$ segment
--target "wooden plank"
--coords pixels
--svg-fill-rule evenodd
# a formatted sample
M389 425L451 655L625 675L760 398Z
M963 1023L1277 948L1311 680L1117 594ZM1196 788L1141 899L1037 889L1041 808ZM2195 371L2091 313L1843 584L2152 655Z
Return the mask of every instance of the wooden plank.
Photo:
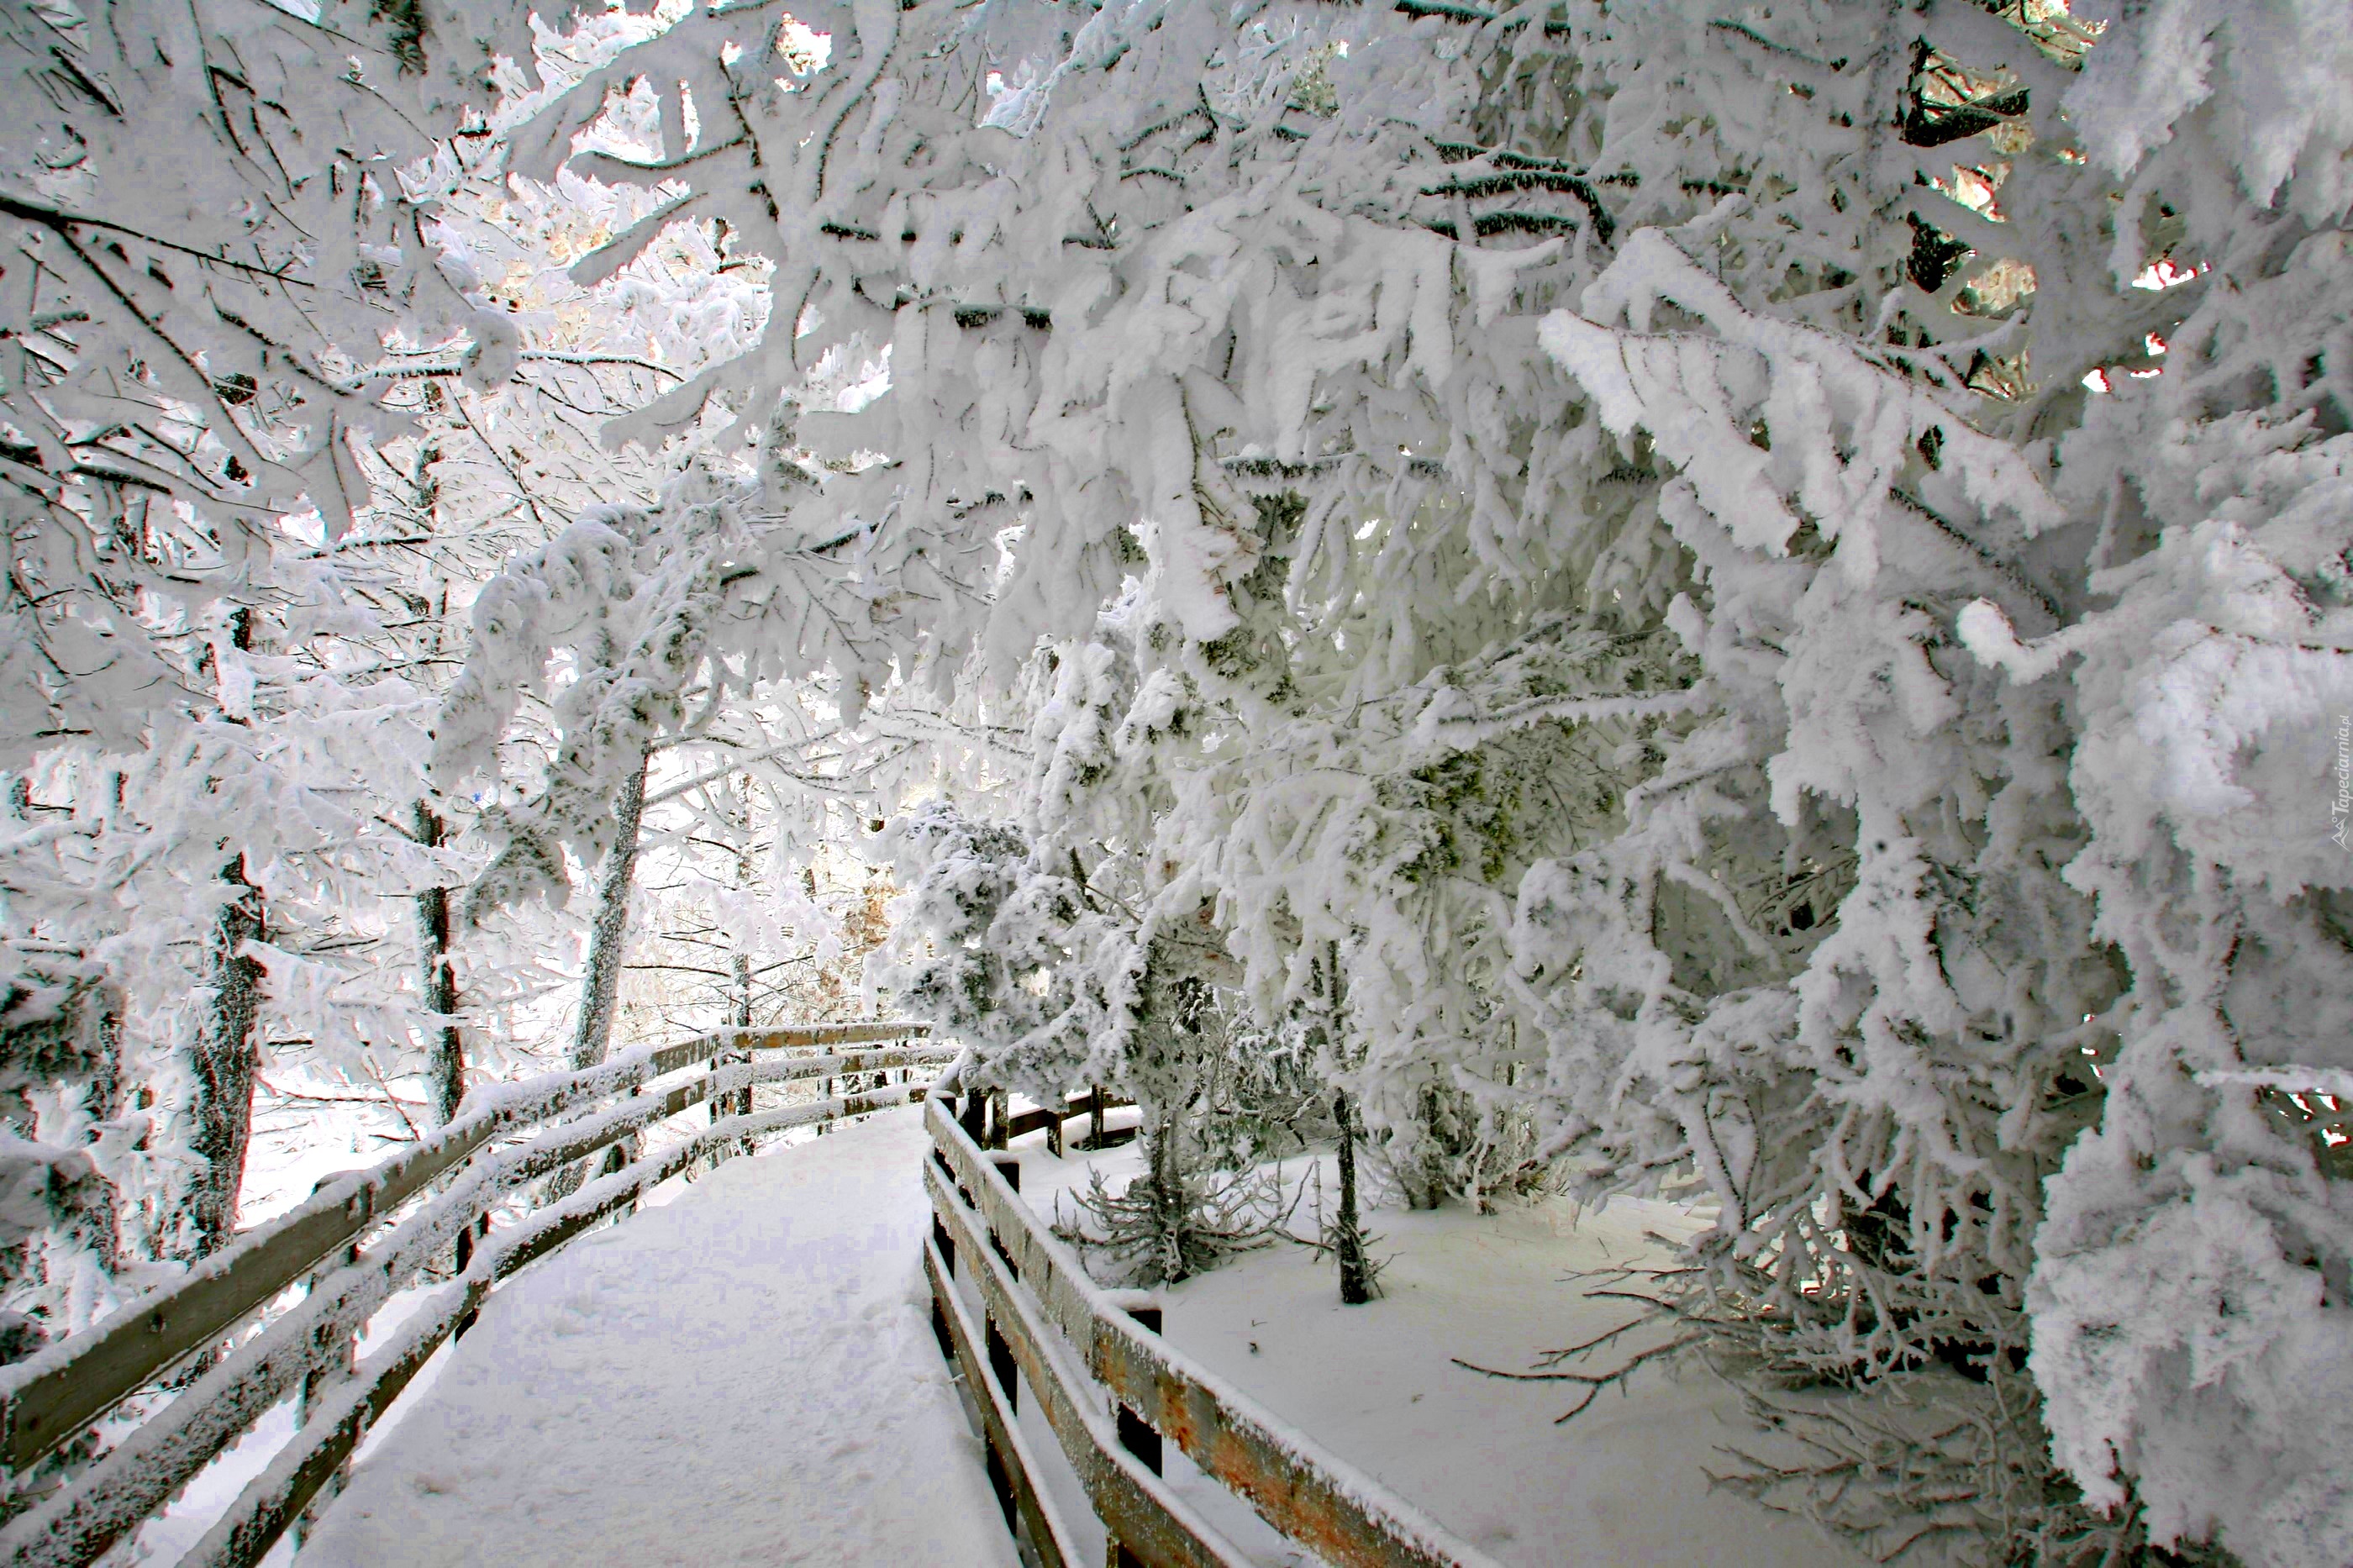
M720 1049L779 1049L876 1042L928 1037L931 1026L927 1022L912 1020L862 1020L835 1024L806 1025L764 1029L731 1029L699 1037L692 1045L709 1045L709 1055Z
M1054 1334L982 1233L977 1215L965 1206L947 1177L928 1162L923 1172L935 1213L968 1266L987 1307L1069 1462L1111 1534L1153 1568L1250 1568L1251 1561L1191 1510L1165 1482L1122 1447L1106 1402L1058 1334Z
M1275 1529L1344 1568L1489 1568L1490 1559L1352 1467L1302 1439L1287 1438L1276 1418L1119 1310L1091 1279L1068 1247L1047 1233L952 1119L928 1112L925 1121L961 1187L971 1192L982 1218L1051 1321L1083 1352L1090 1371L1117 1401L1132 1407L1206 1471L1241 1495Z
M1016 1138L1040 1129L1058 1130L1060 1123L1082 1116L1092 1115L1094 1110L1093 1096L1082 1096L1072 1099L1058 1114L1052 1107L1039 1107L1010 1116L1003 1125L1007 1138ZM1114 1107L1134 1103L1124 1100L1107 1100L1104 1104Z
M976 1371L981 1363L978 1339L967 1310L955 1289L945 1263L934 1243L925 1239L923 1264L940 1314L948 1328L955 1359L976 1397L988 1441L1008 1463L1015 1502L1043 1568L1077 1568L1083 1561L1072 1546L1067 1528L1038 1485L1036 1459L1014 1419L1009 1406Z

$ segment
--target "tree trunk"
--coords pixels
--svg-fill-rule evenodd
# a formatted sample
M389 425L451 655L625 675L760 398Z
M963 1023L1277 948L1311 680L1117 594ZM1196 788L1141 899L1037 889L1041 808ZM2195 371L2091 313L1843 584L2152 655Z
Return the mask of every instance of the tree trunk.
M1176 1284L1192 1274L1187 1244L1190 1206L1180 1163L1178 1114L1155 1110L1145 1118L1145 1167L1143 1176L1150 1204L1149 1233L1155 1254L1151 1284Z
M752 1020L752 968L749 955L739 952L732 959L735 987L729 1016L730 1026L747 1031ZM715 1124L731 1115L748 1115L753 1109L753 1089L748 1083L740 1089L712 1095L709 1107L710 1121ZM713 1062L737 1060L748 1063L754 1058L748 1047L723 1053ZM748 1135L737 1139L737 1151L747 1155L755 1152L756 1141ZM722 1158L721 1152L714 1150L709 1159L710 1168L715 1169Z
M752 1024L753 970L750 955L740 952L733 956L733 967L735 982L735 994L731 1013L731 1025L737 1029L748 1030ZM733 1114L749 1114L753 1109L753 1091L749 1084L731 1096L727 1109ZM746 1061L752 1058L748 1049L742 1053Z
M1338 1135L1339 1213L1330 1228L1329 1240L1339 1266L1341 1299L1345 1305L1366 1304L1372 1297L1373 1273L1366 1257L1366 1239L1360 1218L1356 1178L1356 1154L1360 1133L1355 1107L1345 1090L1335 1087L1333 1092ZM1326 992L1330 1005L1330 1039L1335 1068L1338 1064L1345 994L1337 942L1332 942L1326 951Z
M1356 1160L1357 1138L1354 1108L1345 1091L1335 1089L1334 1094L1338 1130L1339 1213L1333 1228L1332 1243L1339 1267L1340 1295L1344 1304L1359 1305L1371 1300L1371 1274L1367 1264L1358 1207Z
M172 1249L187 1257L207 1257L227 1244L235 1232L239 1193L250 1135L253 1089L260 1055L257 1029L260 1008L262 971L259 963L243 952L245 943L266 936L265 910L260 891L249 882L241 854L223 868L220 879L237 889L218 912L207 947L204 1007L190 1058L195 1086L192 1110L195 1128L189 1145L197 1163L184 1196Z
M647 756L643 754L624 784L615 807L617 834L599 871L578 1024L570 1058L575 1071L600 1064L609 1051L623 963L645 792ZM607 1147L597 1173L607 1175L622 1169L636 1156L636 1139L630 1136ZM551 1179L551 1196L560 1198L577 1189L586 1172L585 1163L565 1167Z
M623 961L645 793L647 758L643 754L624 784L615 807L617 835L599 872L578 1026L571 1054L571 1065L576 1070L602 1063L609 1049Z
M1458 1151L1453 1112L1445 1090L1436 1084L1425 1084L1419 1092L1417 1120L1405 1136L1410 1140L1401 1151L1392 1142L1391 1163L1410 1210L1433 1210L1441 1206L1452 1191L1453 1156Z
M443 1020L428 1027L428 1074L438 1119L445 1124L454 1119L464 1092L464 1059L460 1031L452 1017L459 1004L450 952L452 935L449 889L437 887L419 891L415 898L420 965L420 998L422 1006ZM423 799L413 804L417 842L429 848L443 843L444 824Z
M731 1026L740 1030L748 1030L753 1024L754 966L751 953L740 948L732 956L731 967L733 984L730 1018ZM751 828L751 809L747 786L739 778L733 791L739 809L738 829L744 836L736 846L735 879L738 889L747 889L753 886L755 872L748 840ZM748 1085L727 1098L724 1111L748 1116L754 1107L752 1088ZM742 1144L742 1152L753 1152L753 1141L745 1138ZM722 1107L714 1100L712 1113L714 1120L723 1114ZM745 1060L751 1059L748 1049L743 1053Z
M206 944L204 974L197 989L204 1001L189 1058L194 1085L190 1149L195 1165L178 1200L164 1247L176 1257L201 1258L219 1250L233 1236L250 1135L253 1089L259 1065L262 967L243 951L246 942L266 938L266 912L260 890L249 881L243 854L238 850L221 868L218 879L236 889L220 908ZM248 652L254 646L254 616L248 606L233 609L227 624L232 647Z

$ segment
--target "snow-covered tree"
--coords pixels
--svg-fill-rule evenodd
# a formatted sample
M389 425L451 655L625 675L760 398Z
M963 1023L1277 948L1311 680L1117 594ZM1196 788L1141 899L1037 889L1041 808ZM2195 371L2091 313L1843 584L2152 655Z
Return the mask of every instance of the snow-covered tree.
M211 1251L235 1226L254 1097L350 1079L379 1093L423 1065L445 1116L465 1087L448 891L475 868L452 847L471 804L434 795L424 774L441 670L463 647L447 626L512 547L547 538L544 508L614 484L628 466L567 430L613 412L712 345L711 267L641 265L637 308L601 313L622 347L593 341L575 287L545 287L568 220L596 221L596 203L564 213L551 193L503 208L482 169L490 43L533 58L523 16L492 6L475 18L427 7L41 7L0 20L17 163L2 172L8 246L5 507L12 534L7 745L18 827L7 843L9 1126L72 1163L99 1161L132 1258ZM75 1307L35 1279L17 1299L54 1331L105 1305L82 1289ZM480 1016L520 997L511 974L467 987ZM512 411L538 473L482 433ZM645 25L617 17L583 30L607 52ZM479 477L485 462L513 485L501 499Z
M272 919L264 868L303 855L312 889L352 874L373 830L337 781L286 771L290 757L332 752L303 726L353 695L286 697L285 677L306 659L310 616L335 611L318 552L340 541L365 500L363 443L402 426L403 384L379 366L388 342L437 345L478 382L501 376L511 335L428 238L432 210L404 178L483 86L492 45L513 48L520 19L484 16L485 33L438 10L331 4L298 16L275 7L203 4L169 10L107 4L19 5L0 20L0 97L15 132L0 178L0 227L6 253L0 378L0 514L10 533L0 742L39 829L13 846L9 922L40 952L105 970L101 1008L76 1026L111 1042L91 1098L109 1176L152 1160L157 1175L121 1207L146 1245L178 1251L217 1246L233 1222L266 991L323 996L317 976L299 973L307 942ZM32 1121L54 1120L55 1080L30 1094ZM258 681L264 712L290 722L266 737L253 722ZM165 1106L142 1135L119 1115L156 1108ZM37 963L10 984L44 990ZM329 769L362 766L348 746Z
M513 17L480 37L438 8L329 3L302 16L274 6L211 3L165 9L100 2L14 6L0 26L0 91L13 132L0 185L0 240L7 258L0 416L6 426L5 517L11 539L5 732L12 762L48 739L87 735L116 747L136 744L148 712L177 700L186 675L145 636L153 605L231 597L266 564L278 515L311 507L337 537L366 498L355 441L398 428L397 382L375 367L387 336L445 345L480 382L503 375L512 335L427 237L432 211L402 184L406 168L432 150L426 127L454 118L483 77L491 40L513 49Z
M2321 844L2338 693L2344 428L2345 44L2328 7L2021 4L1661 5L946 5L699 13L611 60L517 142L519 167L552 171L624 90L662 100L659 152L581 155L579 174L655 190L774 268L765 335L623 427L650 433L725 404L760 444L770 549L740 644L857 691L852 721L923 684L1029 709L1034 753L996 799L917 813L900 837L910 917L935 947L923 994L1007 1082L1059 1089L1134 1037L1155 933L1208 933L1203 960L1269 1024L1316 994L1318 960L1337 952L1345 1038L1330 1058L1406 1181L1478 1192L1531 1158L1562 1163L1597 1192L1696 1173L1725 1203L1689 1311L1741 1329L1772 1371L1874 1383L1919 1372L2010 1411L1983 1477L1927 1521L2046 1553L2215 1539L2251 1556L2312 1562L2348 1523L2325 1480L2341 1396L2312 1368L2346 1314L2335 1017L2337 846ZM649 227L583 263L592 272L633 255ZM1023 690L1041 636L1056 674ZM1850 1527L1915 1529L1857 1505Z

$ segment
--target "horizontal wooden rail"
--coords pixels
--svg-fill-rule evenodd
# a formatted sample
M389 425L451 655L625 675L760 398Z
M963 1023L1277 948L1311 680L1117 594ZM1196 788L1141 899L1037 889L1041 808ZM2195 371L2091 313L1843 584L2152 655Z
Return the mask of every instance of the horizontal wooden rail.
M991 1449L1004 1457L1004 1481L1012 1490L1016 1514L1025 1527L1040 1568L1076 1568L1083 1563L1056 1508L1035 1482L1038 1468L1017 1422L1014 1394L999 1386L994 1377L973 1376L966 1380ZM987 1337L947 1282L951 1267L936 1240L924 1243L924 1266L934 1290L935 1328L945 1334L944 1348L956 1363L970 1370L987 1366ZM1034 1361L1035 1353L1025 1342L1016 1352ZM1031 1376L1032 1387L1039 1386L1039 1379Z
M10 1419L5 1458L18 1471L195 1353L219 1346L227 1331L309 1275L310 1289L58 1492L0 1532L0 1563L85 1564L159 1509L225 1447L299 1382L319 1379L329 1395L264 1479L280 1474L294 1511L232 1508L248 1524L208 1562L255 1562L340 1466L362 1433L432 1349L406 1363L398 1352L438 1310L429 1307L345 1389L335 1386L354 1336L385 1300L456 1247L462 1279L436 1299L450 1306L441 1335L467 1322L491 1285L702 1156L724 1160L764 1133L875 1110L924 1093L913 1083L754 1113L722 1116L754 1083L847 1079L944 1065L954 1048L921 1046L757 1059L755 1051L922 1039L927 1025L872 1022L764 1031L730 1030L622 1057L599 1068L495 1089L422 1143L371 1170L336 1180L296 1211L240 1238L179 1282L0 1375L0 1405ZM653 1160L636 1158L471 1249L484 1215L501 1196L706 1100L717 1107L711 1125ZM648 1083L699 1063L713 1064L702 1075L649 1091ZM445 1176L440 1191L387 1227L395 1211ZM351 1424L350 1441L336 1447L338 1422Z
M880 1043L925 1036L931 1027L927 1023L903 1020L864 1020L834 1024L805 1025L759 1029L729 1029L697 1037L696 1045L707 1043L716 1051L752 1049L764 1050Z
M1084 1116L1100 1117L1110 1110L1130 1106L1134 1102L1095 1089L1085 1095L1069 1097L1061 1107L1043 1106L1007 1116L1001 1122L992 1122L983 1141L989 1147L1002 1148L1009 1140L1040 1129L1047 1130L1049 1147L1059 1155L1062 1152L1062 1123ZM1129 1140L1135 1134L1132 1126L1097 1133L1105 1148Z
M1173 1494L1139 1479L1128 1445L1103 1434L1119 1411L1177 1447L1205 1472L1242 1497L1271 1527L1341 1568L1486 1568L1491 1560L1345 1462L1293 1433L1233 1387L1176 1350L1087 1276L1072 1250L1050 1234L940 1100L924 1110L936 1156L925 1174L940 1228L960 1262L967 1256L987 1307L988 1322L1008 1342L1115 1544L1151 1568L1248 1563L1240 1552L1174 1505ZM975 1380L989 1374L965 1363ZM937 1291L953 1296L935 1271Z
M1120 1441L1115 1411L1019 1287L1014 1271L997 1256L987 1228L936 1166L926 1166L925 1180L955 1261L926 1262L941 1310L950 1315L960 1306L944 1275L954 1266L970 1267L986 1303L987 1321L1007 1342L1021 1376L1036 1393L1050 1428L1110 1535L1155 1568L1250 1568L1249 1561ZM987 1362L958 1352L968 1382L997 1394L1003 1392ZM999 1448L999 1462L1009 1469L1027 1461L1025 1453ZM1021 1484L1038 1490L1032 1471Z
M556 1117L575 1106L621 1092L725 1052L923 1037L928 1024L870 1022L760 1031L728 1030L675 1045L630 1052L596 1068L505 1086L470 1098L458 1119L374 1168L337 1178L288 1215L240 1236L225 1251L196 1263L184 1279L142 1297L95 1326L0 1372L0 1464L18 1474L186 1356L215 1343L226 1331L497 1136Z

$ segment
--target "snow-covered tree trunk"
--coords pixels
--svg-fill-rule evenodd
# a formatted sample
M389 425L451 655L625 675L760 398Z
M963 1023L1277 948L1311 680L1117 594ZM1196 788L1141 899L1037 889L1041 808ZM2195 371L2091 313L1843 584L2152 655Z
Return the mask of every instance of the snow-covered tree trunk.
M732 992L728 1021L737 1029L748 1029L753 1022L754 964L744 936L738 934L736 950L731 956ZM755 871L750 840L751 826L750 790L739 778L732 794L742 837L737 843L734 859L735 884L739 892L749 893L755 880ZM728 1113L747 1114L753 1110L753 1089L748 1084L741 1090L713 1100L713 1119Z
M625 775L613 809L617 834L607 849L596 880L578 1019L569 1057L575 1070L601 1064L610 1048L624 961L644 805L647 753L640 753L636 766ZM636 1141L632 1136L607 1147L598 1168L604 1174L618 1171L635 1155ZM589 1171L586 1162L565 1167L550 1180L553 1195L563 1196L576 1189Z
M178 1255L201 1258L218 1250L234 1234L251 1126L253 1093L260 1050L258 1030L262 997L262 965L245 950L268 935L262 892L250 882L242 855L224 867L219 879L235 889L221 905L206 951L205 999L188 1058L195 1087L189 1151L193 1160L166 1243Z
M253 1090L259 1064L263 968L247 948L268 938L263 892L250 879L246 857L240 849L221 868L218 879L235 889L217 910L206 950L203 1004L190 1056L193 1083L189 1150L193 1159L170 1241L173 1250L188 1257L205 1257L224 1247L234 1233L251 1128ZM240 656L253 650L254 617L250 608L239 607L229 616L227 647ZM227 650L216 649L216 664L231 657ZM231 721L244 727L248 719L231 712Z
M635 769L627 774L615 803L616 836L607 852L597 879L578 1023L571 1055L571 1065L578 1070L602 1062L609 1049L625 949L645 797L647 756L641 754Z
M1144 1284L1176 1283L1198 1271L1187 1243L1195 1218L1182 1165L1182 1107L1172 1102L1143 1106L1139 1134L1145 1145L1145 1169L1138 1180L1148 1205L1143 1216L1154 1247L1153 1273Z
M429 1024L427 1071L438 1119L445 1123L453 1120L465 1091L462 1037L454 1018L459 1003L451 953L452 930L449 889L436 885L414 895L420 964L420 1006L438 1020ZM414 805L414 828L418 844L436 848L443 843L445 824L426 801L420 800Z

